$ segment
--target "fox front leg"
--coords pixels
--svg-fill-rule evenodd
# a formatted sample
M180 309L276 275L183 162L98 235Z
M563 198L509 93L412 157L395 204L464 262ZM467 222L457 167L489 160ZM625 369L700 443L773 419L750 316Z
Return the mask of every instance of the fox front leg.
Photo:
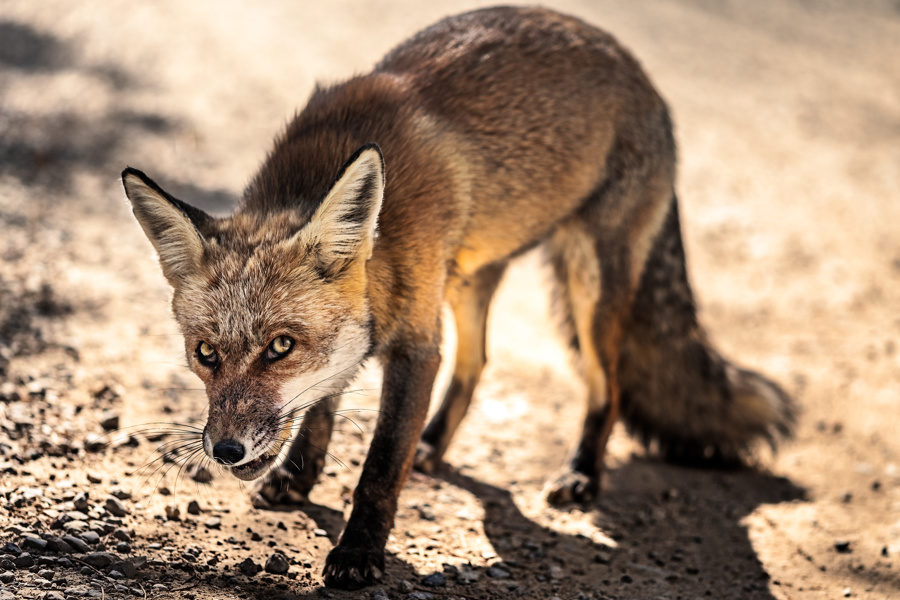
M384 378L379 418L358 485L353 496L353 510L339 542L328 555L324 571L326 585L348 589L354 589L371 584L380 579L384 571L384 547L393 524L399 494L411 470L417 443L423 428L433 384L440 362L440 350L436 347L396 347L388 351L384 359Z

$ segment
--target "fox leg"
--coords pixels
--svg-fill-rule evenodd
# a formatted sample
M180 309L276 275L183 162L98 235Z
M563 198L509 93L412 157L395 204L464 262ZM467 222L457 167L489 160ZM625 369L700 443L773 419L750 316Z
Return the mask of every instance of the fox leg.
M282 464L270 471L257 486L252 501L255 508L266 508L273 505L302 504L306 502L309 492L315 484L324 465L327 449L334 427L334 413L336 402L333 398L327 398L315 403L306 410L299 429Z
M457 347L454 373L441 405L428 424L419 443L415 461L415 468L427 473L433 472L441 460L457 428L468 410L474 390L486 362L485 339L489 304L506 268L506 263L496 263L484 267L470 278L461 280L448 294L457 329Z
M440 364L440 345L396 344L383 353L384 377L380 412L373 438L359 481L353 495L353 509L338 544L328 555L324 572L325 584L352 590L371 583L381 578L384 571L384 547L393 524L399 495L412 467L416 445L424 424L434 380ZM439 309L434 316L437 323L439 318Z

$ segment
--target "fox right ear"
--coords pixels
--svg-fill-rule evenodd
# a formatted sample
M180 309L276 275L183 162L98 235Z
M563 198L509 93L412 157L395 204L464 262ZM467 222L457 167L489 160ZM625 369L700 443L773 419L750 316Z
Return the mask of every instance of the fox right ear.
M164 275L173 287L187 279L196 272L203 254L203 238L201 233L212 220L209 215L169 195L141 171L128 167L122 173L122 180L128 200L131 202L134 215L157 252Z

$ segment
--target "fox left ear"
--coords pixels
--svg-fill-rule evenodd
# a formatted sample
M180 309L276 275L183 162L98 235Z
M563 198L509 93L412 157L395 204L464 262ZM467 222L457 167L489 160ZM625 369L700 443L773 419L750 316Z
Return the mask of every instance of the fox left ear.
M379 147L373 143L361 147L343 166L335 182L308 223L298 234L298 241L308 248L315 248L321 270L329 276L337 275L357 259L368 260L372 255L378 215L382 204L385 182L383 157Z
M201 261L204 249L202 232L214 220L208 214L169 195L141 171L128 167L121 174L127 198L131 202L134 215L157 252L163 273L174 288L196 273Z

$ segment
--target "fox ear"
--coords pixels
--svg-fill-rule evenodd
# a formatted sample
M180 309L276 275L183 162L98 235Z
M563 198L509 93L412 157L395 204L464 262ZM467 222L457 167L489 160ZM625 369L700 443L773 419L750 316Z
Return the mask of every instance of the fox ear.
M331 188L308 223L298 234L299 241L307 248L313 249L317 254L320 269L328 276L335 276L357 259L368 260L372 255L379 211L381 207L385 184L383 156L379 147L373 143L362 147L345 163Z
M201 233L212 220L209 215L169 195L141 171L128 167L122 173L122 180L128 200L131 202L134 215L156 250L164 274L173 288L197 272L203 252L203 238Z

